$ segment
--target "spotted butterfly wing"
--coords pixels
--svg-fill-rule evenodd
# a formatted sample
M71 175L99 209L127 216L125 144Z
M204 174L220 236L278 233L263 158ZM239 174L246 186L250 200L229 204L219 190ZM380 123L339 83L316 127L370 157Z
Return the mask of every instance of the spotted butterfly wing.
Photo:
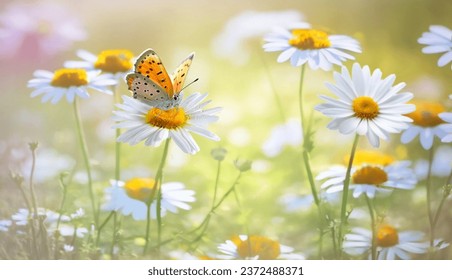
M140 55L135 63L135 72L140 74L146 77L156 84L160 86L171 99L174 94L173 84L161 60L154 50L150 49L147 49Z
M133 94L133 98L137 99L152 106L160 108L165 108L171 104L172 100L161 86L155 83L150 79L146 76L139 73L129 73L126 77L128 88Z
M191 53L186 59L182 61L182 62L176 70L172 73L171 78L172 76L172 81L174 93L180 93L183 87L187 74L192 62L195 53Z

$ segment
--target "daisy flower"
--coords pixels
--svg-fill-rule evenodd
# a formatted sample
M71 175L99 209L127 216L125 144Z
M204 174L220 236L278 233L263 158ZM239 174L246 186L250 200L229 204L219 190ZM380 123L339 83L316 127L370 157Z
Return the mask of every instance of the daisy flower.
M429 27L430 32L424 32L418 40L419 44L428 45L422 49L422 52L426 54L439 53L444 53L439 59L437 63L439 67L443 67L452 61L452 30L444 26L437 25L433 25Z
M378 260L390 260L401 259L406 260L411 259L411 254L422 254L427 253L429 247L429 243L423 241L425 233L417 231L407 231L399 232L397 229L390 225L383 225L378 228L376 235L376 241ZM370 259L370 252L372 245L372 232L369 230L361 228L353 228L351 233L345 235L345 239L343 245L343 249L347 254L354 255L359 255L366 254ZM448 246L441 243L439 239L434 242L438 250Z
M6 58L11 57L28 62L30 58L39 58L43 56L51 56L70 48L75 41L80 41L86 39L86 33L81 24L78 18L74 17L68 9L55 3L33 3L27 4L17 2L6 7L0 17L0 57Z
M124 128L127 130L117 138L117 141L127 143L134 145L142 141L148 146L158 146L164 140L168 138L172 138L179 148L184 152L190 154L194 154L201 150L189 132L198 134L212 140L219 141L219 137L205 128L209 123L217 121L219 116L214 115L222 109L218 107L202 110L211 101L201 102L206 98L207 94L194 93L182 101L178 107L167 110L163 110L149 105L127 96L123 96L123 103L116 105L120 110L114 112L114 120L118 122L112 128Z
M448 143L452 142L452 113L446 112L444 113L442 113L438 114L439 118L445 122L447 124L443 124L441 127L445 134L441 139L442 142Z
M76 54L80 58L84 61L68 61L64 63L64 67L71 68L80 68L88 70L100 70L104 73L109 73L114 75L118 79L123 77L127 73L131 71L134 65L133 62L134 57L132 51L125 49L110 49L102 51L97 55L91 53L85 50L78 50Z
M233 236L235 237L218 246L218 250L225 255L219 256L219 258L234 259L254 259L265 260L288 259L304 259L304 255L293 253L294 249L290 247L281 244L274 240L262 236L252 235L248 237L247 235Z
M375 158L369 158L369 151L357 151L355 156L356 160L351 170L351 174L350 189L353 190L353 197L357 198L363 194L370 198L374 198L377 193L389 193L394 189L413 189L417 182L414 171L409 167L411 163L408 161L393 161L390 157L383 154L380 155L376 152L370 152L370 154L374 153ZM326 171L319 173L315 179L319 181L326 180L321 186L322 189L326 189L327 194L342 191L346 175L347 168L344 166L335 166Z
M444 120L441 119L439 115L445 111L444 106L438 102L419 100L412 102L416 107L415 111L405 115L411 119L412 119L412 124L405 130L401 136L401 142L405 144L410 142L419 135L421 145L425 150L429 150L433 144L435 136L441 139L447 134L443 129Z
M443 145L436 147L431 167L431 175L442 178L446 178L450 174L452 165L452 147ZM421 159L416 161L415 165L414 170L419 180L423 180L427 178L428 174L429 166L429 161L425 159Z
M111 180L111 186L105 189L105 203L102 208L104 211L118 211L125 215L132 215L133 219L138 220L145 220L147 216L147 207L146 203L154 192L154 187L155 181L150 178L134 178L125 182L119 181ZM177 182L169 182L161 185L162 198L161 203L161 213L163 217L168 210L173 213L177 213L179 209L190 210L191 206L187 203L196 201L194 197L195 192L191 190L186 190L184 184ZM157 213L156 204L154 199L150 206L151 216L155 220Z
M321 30L313 29L309 23L304 22L300 22L292 25L289 29L279 28L264 38L266 43L262 46L266 52L282 51L277 60L280 64L290 59L291 64L296 67L308 63L310 68L315 70L319 68L326 71L330 70L334 64L340 65L348 59L354 61L354 57L345 51L361 53L361 49L360 44L354 39L348 36L342 35L331 35Z
M336 99L323 95L319 97L327 102L314 108L325 115L334 119L326 126L334 130L338 129L340 133L345 134L356 133L360 135L366 135L370 143L375 147L379 147L380 143L380 139L387 140L390 133L398 133L409 126L407 123L413 120L403 115L411 112L415 110L415 105L405 103L414 97L412 93L405 92L399 93L406 83L400 83L392 87L395 80L395 75L391 75L382 80L382 71L378 68L371 74L368 66L361 67L358 63L354 63L352 70L352 77L346 68L342 66L342 73L335 72L334 77L336 84L326 84L329 90L340 98Z
M44 70L38 70L34 72L34 78L28 82L28 87L36 89L31 93L31 97L42 95L42 103L50 101L53 105L59 102L64 95L68 102L72 103L77 95L82 98L89 98L88 88L112 95L112 91L108 89L108 86L114 85L118 82L111 78L111 75L99 75L101 71L87 71L84 69L77 69L61 68L52 73Z

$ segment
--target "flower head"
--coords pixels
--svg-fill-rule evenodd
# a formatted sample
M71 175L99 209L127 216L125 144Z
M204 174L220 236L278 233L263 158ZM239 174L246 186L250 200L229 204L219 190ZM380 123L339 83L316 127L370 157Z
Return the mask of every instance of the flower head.
M10 220L0 220L0 233L1 231L5 232L8 231L9 227L12 225L12 221Z
M218 246L219 251L226 255L222 257L233 259L255 259L264 260L287 259L304 259L304 256L292 253L295 249L280 244L276 241L263 236L251 235L249 237L246 235L233 236L235 237Z
M123 96L123 103L116 105L120 110L114 112L114 120L118 122L113 128L124 128L128 129L118 137L117 141L124 142L134 145L142 141L148 146L157 146L164 140L168 138L172 138L182 151L189 154L196 154L200 149L189 132L198 134L212 140L218 141L219 137L205 128L209 123L217 121L219 117L215 115L222 109L218 107L204 110L202 109L211 101L202 102L208 94L194 93L180 103L179 107L172 108L168 110L163 110L144 103L127 96Z
M427 252L429 247L429 243L422 241L424 237L424 233L417 231L407 231L399 232L397 229L390 225L381 225L378 229L376 235L376 240L378 259L381 260L393 260L398 258L404 260L411 259L411 254L422 254ZM354 228L350 233L345 235L345 239L343 243L343 250L350 255L361 255L365 253L370 257L370 251L372 244L372 232L366 229L360 228Z
M418 40L419 44L428 45L422 49L422 52L427 54L438 53L444 53L439 59L437 63L439 67L443 67L452 61L452 30L444 26L437 25L433 25L429 27L430 32L424 32Z
M325 85L340 99L334 99L327 96L320 96L326 103L316 106L315 109L334 119L328 124L328 128L333 129L338 129L340 133L344 134L357 133L360 135L366 135L369 141L374 147L378 147L380 143L380 139L387 140L390 133L398 133L402 130L408 127L407 123L413 120L403 115L414 111L415 105L405 103L413 97L413 94L406 92L398 93L405 85L405 83L400 83L394 86L395 75L391 75L383 80L381 70L377 69L371 74L368 65L361 68L359 64L355 63L352 70L352 77L344 66L341 73L334 72L335 85L328 83Z
M263 143L262 147L263 153L269 157L274 157L280 154L285 146L299 146L302 141L302 137L301 126L299 121L293 120L288 120L285 124L281 124L276 126L272 129L270 137Z
M88 98L89 96L88 89L91 89L108 94L112 94L112 91L106 87L116 84L116 81L112 79L110 75L99 75L101 71L87 71L84 69L77 69L63 68L52 72L41 70L34 71L35 78L28 82L28 87L36 89L31 94L32 98L43 94L42 102L46 102L50 101L53 105L60 101L63 96L66 96L67 102L72 103L77 95L82 98Z
M424 101L419 100L412 102L416 106L416 110L406 115L414 121L410 124L409 128L405 130L401 136L401 142L405 144L411 142L419 134L421 144L424 149L427 150L431 148L433 144L435 136L441 139L445 134L442 124L445 122L438 116L445 111L444 107L440 102Z
M86 32L82 27L80 21L71 14L69 10L62 6L55 3L39 3L39 5L19 3L15 3L6 7L4 11L0 16L0 58L12 57L19 58L25 57L27 58L53 55L66 49L70 48L73 42L82 40L86 38Z
M289 30L281 28L275 29L275 31L264 38L265 43L263 47L266 52L282 51L277 60L279 63L284 62L290 59L291 64L296 67L300 66L306 63L314 70L320 68L326 71L330 70L334 64L340 65L348 59L354 60L354 57L344 51L348 51L360 53L361 49L359 43L353 38L343 35L330 35L324 31L311 28L310 24L303 22L293 24Z
M355 156L356 160L351 170L351 178L350 187L353 191L353 196L356 198L364 194L370 198L374 198L376 193L389 193L394 189L413 189L417 182L414 171L409 167L411 163L408 161L398 161L389 160L390 156L373 152L374 158L369 158L369 151L358 151ZM321 186L328 193L333 193L342 191L346 175L347 170L345 166L334 166L328 170L320 173L315 179L321 181L326 180Z
M157 204L153 198L156 198L155 180L151 178L133 178L125 182L111 180L111 186L105 189L105 203L102 209L106 211L119 211L124 215L132 215L133 219L138 220L145 220L147 216L147 207L146 203L151 199L153 199L150 206L151 217L155 219L157 212ZM187 203L195 201L194 195L194 191L190 190L186 190L184 184L177 182L169 182L161 185L162 198L161 203L162 216L166 215L166 211L177 213L179 209L188 210L192 207Z
M100 70L104 73L108 73L122 76L126 73L132 70L133 66L133 61L134 57L132 51L125 49L108 49L100 52L97 56L87 51L83 50L78 50L76 55L84 61L67 61L63 66L70 68L82 68L88 70Z

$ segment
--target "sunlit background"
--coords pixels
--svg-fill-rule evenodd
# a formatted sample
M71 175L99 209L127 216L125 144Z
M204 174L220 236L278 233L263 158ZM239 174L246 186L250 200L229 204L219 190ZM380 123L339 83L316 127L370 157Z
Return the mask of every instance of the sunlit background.
M31 98L27 84L36 69L53 71L61 67L66 60L78 60L76 50L83 49L95 54L107 49L129 48L137 57L146 48L155 49L170 72L191 52L196 53L187 81L200 80L184 90L187 95L194 92L208 93L212 107L223 107L219 121L208 127L222 138L219 143L195 136L202 151L193 156L182 153L175 145L171 145L163 181L182 181L187 188L196 191L196 200L191 210L167 215L165 219L164 235L168 236L197 227L210 209L218 163L211 156L211 149L222 147L228 151L221 170L218 192L225 193L239 173L232 162L237 159L253 161L251 170L242 174L237 190L241 203L241 209L231 195L213 215L209 228L193 255L215 254L217 245L237 234L253 234L267 236L293 248L307 257L315 257L317 237L317 210L309 204L296 206L289 203L291 199L310 193L301 160L301 140L295 137L294 144L283 146L281 152L265 150L274 127L287 121L299 122L297 99L300 70L287 63L276 63L277 54L262 51L263 37L275 26L306 20L316 27L332 33L352 36L360 42L363 52L355 56L358 62L373 69L380 68L385 76L396 74L396 82L406 82L408 90L418 98L441 101L450 110L452 103L446 97L452 93L452 73L449 66L439 68L436 63L439 56L423 54L417 40L433 23L452 28L452 2L448 0L416 0L270 1L215 1L201 0L179 1L136 0L132 1L1 1L0 6L0 124L0 219L6 219L25 206L19 190L10 176L11 171L22 175L27 182L31 166L31 155L28 142L39 142L35 180L37 200L40 206L57 211L62 193L57 180L61 172L69 172L71 180L66 212L71 213L80 207L89 209L88 193L84 185L86 181L80 149L77 140L72 106L63 100L57 104L41 103L40 98ZM93 92L90 98L80 102L81 113L92 159L95 191L100 200L114 175L114 131L111 118L114 102L111 96ZM425 211L425 192L421 180L416 190L408 192L396 191L388 198L382 199L379 210L387 219L401 228L428 232L428 223ZM318 112L314 112L316 134L312 162L315 175L333 164L341 164L351 147L352 138L327 129L326 125L329 120ZM162 153L162 148L146 147L141 143L135 146L122 145L121 180L139 176L154 176ZM428 153L420 147L418 141L405 145L400 144L400 135L391 135L391 142L383 142L381 149L399 159L412 160L419 173L425 173ZM321 102L317 94L330 94L323 83L332 80L332 72L307 69L304 87L308 110ZM132 240L143 235L144 224L129 217L123 217L123 237L125 248L120 258L134 258L137 245ZM448 199L438 226L437 235L450 242L452 213ZM10 23L12 19L25 24L32 11L42 9L40 22L25 31ZM450 164L438 167L433 181L440 199L440 188L450 171ZM452 159L452 147L438 142L438 155ZM189 247L182 242L167 245L167 251L185 251ZM369 226L365 210L362 218L350 220L351 225ZM64 23L72 27L55 36L55 28ZM439 253L438 258L451 258L450 248ZM121 94L129 95L126 84L122 81ZM371 148L366 140L361 140L360 148ZM354 206L363 210L364 203L359 201ZM13 258L23 258L18 252L10 254ZM81 252L76 258L89 258ZM42 44L51 35L56 37Z

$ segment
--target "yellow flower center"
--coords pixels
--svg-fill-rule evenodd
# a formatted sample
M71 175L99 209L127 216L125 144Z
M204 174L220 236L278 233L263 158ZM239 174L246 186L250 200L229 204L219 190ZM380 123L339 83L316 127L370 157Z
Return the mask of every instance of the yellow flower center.
M124 187L128 196L134 199L142 201L146 203L150 198L154 191L155 180L150 178L135 178L131 179L126 182Z
M365 150L357 150L354 157L353 165L358 166L365 164L377 165L386 166L394 162L395 159L391 156L377 151ZM349 155L345 157L344 158L344 164L348 164L350 156Z
M327 33L323 31L311 29L296 29L292 31L292 38L288 40L290 45L302 50L307 50L327 48L331 46Z
M383 225L378 229L377 234L376 240L377 246L384 247L391 247L397 244L398 244L399 240L397 231L394 227L387 225Z
M82 69L78 69L62 68L64 69L59 69L55 71L51 82L51 86L68 88L72 86L81 86L86 85L88 84L88 80L86 70Z
M386 172L382 169L378 167L370 166L365 166L355 171L352 176L353 182L353 183L357 184L361 184L380 185L388 180L388 177Z
M445 122L439 118L438 114L439 114L445 111L445 109L443 105L439 103L435 102L423 101L417 101L412 103L416 106L416 110L406 115L412 119L414 124L419 126L426 127L433 127L443 123Z
M185 114L184 108L176 107L178 108L173 108L168 110L164 110L157 108L153 108L149 110L146 116L146 122L153 126L162 128L171 129L175 129L181 127L187 123L189 116Z
M366 96L362 96L353 100L352 107L355 114L355 117L357 117L361 119L366 119L371 120L378 116L379 112L379 107L377 103L370 97Z
M94 64L94 67L103 71L111 73L124 72L128 71L132 69L133 65L131 61L133 58L133 54L129 50L121 49L117 49L113 50L105 50L101 52L98 56L97 60Z
M233 238L232 241L236 244L237 248L238 255L243 259L248 258L253 258L257 256L261 260L275 260L280 254L280 244L275 241L265 237L250 235L247 240L242 241L238 236Z

